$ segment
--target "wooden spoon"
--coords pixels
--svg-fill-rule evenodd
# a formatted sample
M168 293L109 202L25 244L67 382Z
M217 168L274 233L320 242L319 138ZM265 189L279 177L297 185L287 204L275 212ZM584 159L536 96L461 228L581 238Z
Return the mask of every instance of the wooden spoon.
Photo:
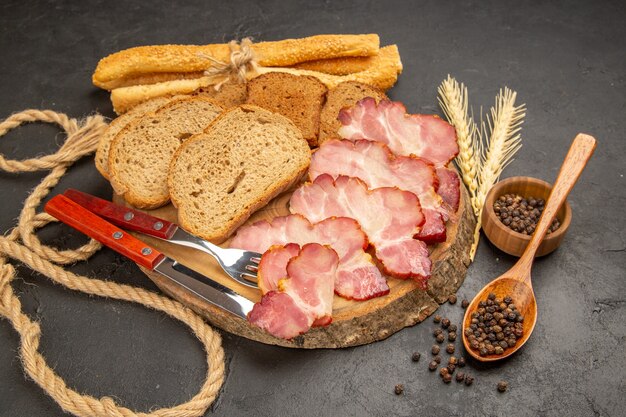
M516 264L508 271L485 286L475 297L466 310L463 322L463 330L471 325L471 314L477 310L479 302L487 299L489 293L494 293L497 298L503 298L507 295L511 296L515 305L524 317L523 326L523 336L518 338L514 347L506 349L502 355L496 355L480 356L478 351L471 349L469 341L464 331L462 336L464 345L471 356L480 361L486 362L499 360L510 356L522 347L528 339L534 329L537 318L537 306L531 282L531 269L535 254L558 210L575 184L596 146L596 141L593 137L583 134L578 134L572 144L560 170L533 236L524 252Z

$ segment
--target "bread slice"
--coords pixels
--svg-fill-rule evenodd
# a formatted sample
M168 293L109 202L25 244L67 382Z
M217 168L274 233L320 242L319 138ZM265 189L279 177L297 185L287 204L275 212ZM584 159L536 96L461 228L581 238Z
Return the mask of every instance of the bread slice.
M215 120L204 132L189 139L176 151L170 166L168 184L172 202L178 209L179 224L189 232L219 244L226 239L257 210L265 205L274 197L297 183L305 173L310 163L311 152L299 129L286 117L252 105L242 105L226 111Z
M115 192L135 207L146 209L156 208L166 204L169 200L167 183L168 167L174 153L183 141L195 134L200 132L214 120L223 109L211 99L204 97L181 97L173 99L166 105L131 122L118 133L111 144L108 160L111 184Z
M256 105L280 114L290 119L300 130L311 147L316 146L318 138L321 108L324 103L327 89L321 81L311 76L298 76L285 73L271 72L252 79L248 83L248 92L247 103Z
M158 97L140 104L130 110L126 113L112 120L107 129L101 137L95 156L95 166L104 178L109 179L108 156L111 142L120 130L135 119L149 112L155 111L171 99L167 97Z
M343 108L352 106L365 97L373 97L377 102L387 98L384 92L367 84L351 81L341 83L327 93L327 98L321 112L319 139L318 141L320 145L327 140L337 137L337 132L341 125L338 119L339 111Z
M243 83L229 82L224 84L223 84L219 90L215 90L214 86L202 87L197 90L192 94L200 95L211 98L226 109L245 103L247 95L247 86Z

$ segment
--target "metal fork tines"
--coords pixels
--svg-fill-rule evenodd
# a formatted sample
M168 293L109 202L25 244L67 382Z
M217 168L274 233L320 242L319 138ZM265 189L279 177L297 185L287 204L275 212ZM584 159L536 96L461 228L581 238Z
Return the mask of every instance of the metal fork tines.
M261 253L232 248L222 248L207 241L193 235L178 227L174 234L167 240L175 244L185 246L196 249L211 255L216 259L222 268L230 277L244 285L254 288L259 288L256 282L257 278L258 267L261 257Z

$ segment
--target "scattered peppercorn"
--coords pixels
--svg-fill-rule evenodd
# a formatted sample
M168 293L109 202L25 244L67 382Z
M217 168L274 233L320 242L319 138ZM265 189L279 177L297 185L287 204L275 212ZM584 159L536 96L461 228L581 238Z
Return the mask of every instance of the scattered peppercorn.
M448 326L448 331L451 332L456 332L457 330L457 325L455 324L450 324L449 328Z
M403 384L398 384L394 386L394 391L396 395L400 395L404 392L404 388Z
M455 304L457 301L457 296L454 294L453 294L449 296L448 300L450 304Z
M436 337L444 332L443 331L443 330L439 328L435 328L433 331L433 336Z
M467 308L469 305L469 301L467 299L463 299L461 303L462 308Z
M455 369L456 369L456 365L454 364L449 364L448 363L447 368L450 374L454 373Z
M458 360L458 366L461 367L465 367L466 363L466 361L464 357L460 357Z
M502 380L503 381L499 381L497 385L497 388L499 392L505 392L508 388L508 384L507 382Z
M430 371L435 371L437 368L438 367L438 363L434 360L430 362L428 367Z
M455 356L451 356L448 361L449 364L454 364L455 366L458 362L458 360Z
M436 341L439 343L443 343L445 339L445 336L442 334L440 334L436 336Z
M441 326L443 329L447 329L448 328L450 324L450 320L447 318L443 318L441 322Z
M435 364L440 364L441 362L441 356L438 355L433 358L433 360L437 363Z
M474 381L474 377L468 374L466 374L465 379L465 385L470 386Z
M493 207L494 212L502 224L514 231L527 235L532 235L534 232L545 205L544 199L537 199L533 197L526 198L517 194L506 194L501 196L494 202ZM547 232L549 234L555 231L560 227L560 223L558 219L554 219Z
M433 319L434 323L440 323L441 319L441 316L439 315L435 315Z
M455 348L454 344L450 343L446 346L446 352L450 354L451 354L455 352Z
M456 375L456 381L459 382L459 383L464 381L465 377L465 373L461 371L459 371Z
M452 375L449 373L448 373L443 376L443 382L446 383L450 383L452 380Z
M418 352L414 352L411 358L413 362L418 362L420 360L421 354Z
M456 333L454 332L450 332L448 335L448 341L453 342L456 340Z
M471 314L471 323L469 327L464 328L464 333L468 339L471 349L478 351L481 356L496 355L500 355L504 354L506 350L514 346L519 338L523 335L523 316L517 309L511 296L507 295L502 298L498 298L494 293L490 293L485 301L480 301L478 309Z
M431 349L432 354L434 355L438 355L440 352L440 347L437 345L433 345Z
M449 369L446 367L442 367L439 372L442 377L445 375L450 373Z

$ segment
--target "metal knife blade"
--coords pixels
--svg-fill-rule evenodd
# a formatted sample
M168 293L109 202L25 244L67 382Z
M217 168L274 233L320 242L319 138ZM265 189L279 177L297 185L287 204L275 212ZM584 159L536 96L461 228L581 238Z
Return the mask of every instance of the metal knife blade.
M254 303L246 298L238 294L229 288L191 269L168 257L164 257L154 268L153 270L172 280L183 287L209 303L217 307L230 312L246 320L248 313L252 310Z

